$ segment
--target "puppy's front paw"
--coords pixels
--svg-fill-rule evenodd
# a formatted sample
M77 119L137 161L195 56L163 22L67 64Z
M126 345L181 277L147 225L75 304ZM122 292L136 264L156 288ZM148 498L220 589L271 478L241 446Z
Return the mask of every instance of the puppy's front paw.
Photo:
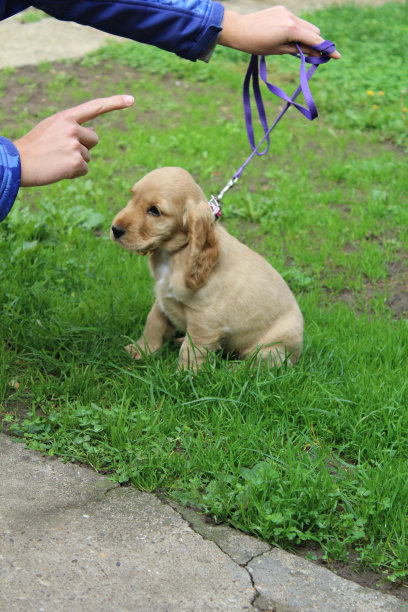
M124 347L127 352L136 360L140 360L142 358L142 354L139 349L135 344L130 344Z

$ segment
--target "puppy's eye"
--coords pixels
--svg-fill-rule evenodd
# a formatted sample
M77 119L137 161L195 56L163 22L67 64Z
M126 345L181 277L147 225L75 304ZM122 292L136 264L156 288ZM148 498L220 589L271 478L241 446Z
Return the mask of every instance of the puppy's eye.
M159 210L156 206L152 206L148 209L147 213L151 215L156 217L161 216L161 212Z

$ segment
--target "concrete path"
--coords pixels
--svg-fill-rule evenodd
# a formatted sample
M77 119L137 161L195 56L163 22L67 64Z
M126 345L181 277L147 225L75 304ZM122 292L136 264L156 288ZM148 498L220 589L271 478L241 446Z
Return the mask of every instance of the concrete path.
M207 524L201 516L191 511L174 508L155 497L130 488L122 488L87 468L44 457L0 433L0 610L22 612L30 611L47 612L72 611L101 612L120 611L145 612L184 612L266 610L282 612L399 612L408 608L396 598L372 591L340 578L329 571L227 527Z
M81 26L75 23L58 21L52 18L46 18L40 21L31 23L22 23L18 15L0 23L0 39L1 43L0 60L0 69L28 65L36 65L43 62L60 61L65 59L82 57L86 54L96 50L109 39L119 39L89 27Z

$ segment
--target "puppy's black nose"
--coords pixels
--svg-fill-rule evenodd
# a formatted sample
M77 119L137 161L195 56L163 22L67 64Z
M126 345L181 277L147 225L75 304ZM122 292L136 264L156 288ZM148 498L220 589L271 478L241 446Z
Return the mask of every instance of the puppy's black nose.
M126 230L122 228L112 225L112 232L116 240L122 237L126 232Z

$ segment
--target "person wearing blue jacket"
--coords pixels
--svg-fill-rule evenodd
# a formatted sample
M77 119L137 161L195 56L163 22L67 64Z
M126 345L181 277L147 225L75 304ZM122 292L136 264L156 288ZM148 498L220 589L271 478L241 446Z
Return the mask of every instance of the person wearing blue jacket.
M0 21L33 6L60 20L71 21L140 42L150 44L192 61L199 59L208 61L216 44L258 55L280 54L296 52L295 42L299 43L304 51L310 54L317 54L309 48L323 41L318 28L312 24L297 17L280 5L248 15L226 10L220 2L209 0L87 0L50 0L31 2L24 0L0 0ZM34 127L30 132L14 142L4 137L0 137L0 221L4 219L11 209L17 196L20 186L36 186L50 184L66 178L75 178L87 174L90 157L89 150L97 144L98 137L94 129L82 125L101 114L131 106L134 102L133 96L119 95L90 101L47 118ZM331 56L337 59L341 56L336 50Z

